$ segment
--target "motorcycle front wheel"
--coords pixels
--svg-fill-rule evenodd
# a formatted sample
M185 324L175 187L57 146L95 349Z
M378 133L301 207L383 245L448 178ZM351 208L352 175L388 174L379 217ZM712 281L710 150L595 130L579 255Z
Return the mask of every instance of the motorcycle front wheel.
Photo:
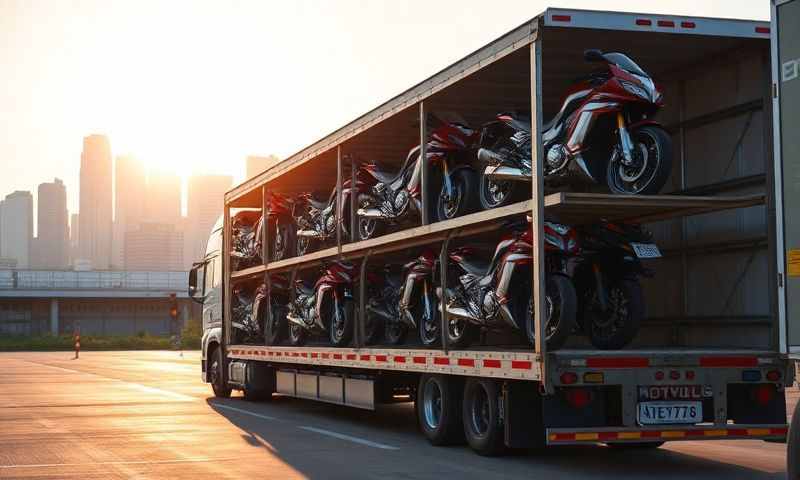
M296 233L295 229L292 223L284 219L279 218L276 223L275 233L274 238L271 239L272 246L271 251L271 261L278 261L289 257L294 245Z
M452 189L451 194L448 194L446 188L442 187L437 203L437 216L439 221L443 221L453 219L478 210L477 205L478 202L475 195L477 184L476 173L470 168L458 168L450 174L450 178Z
M356 311L354 301L350 298L345 298L339 301L332 300L329 302L328 317L327 322L324 322L328 327L330 341L333 346L340 347L347 346L351 339L353 334L353 329L354 319Z
M290 322L289 329L289 341L292 346L301 346L305 345L307 338L307 330L301 326Z
M448 347L454 349L463 349L470 345L473 341L477 332L477 327L467 320L449 315L448 318L447 333Z
M440 341L441 319L438 300L432 291L427 294L424 293L418 297L416 302L411 309L411 313L418 327L419 335L420 339L424 346L431 347L438 345Z
M672 163L672 142L670 136L663 128L652 125L648 125L630 132L633 145L633 161L631 165L625 165L618 147L607 167L607 184L611 192L617 194L633 194L650 195L659 193L670 176Z
M555 274L547 276L546 283L546 303L545 308L546 316L545 333L547 351L554 351L559 349L563 346L575 327L577 314L577 296L571 280L564 275ZM535 345L536 334L534 320L534 302L533 295L529 295L526 317L526 331L530 344Z
M641 321L644 316L644 302L643 293L638 280L630 278L610 279L604 277L608 297L607 310L603 311L596 289L592 288L584 293L583 320L592 345L599 349L606 350L620 349L627 345L634 337L638 331Z
M282 341L285 336L286 312L286 307L275 302L270 305L270 319L266 326L266 341L267 345L277 345Z
M357 216L357 239L362 241L377 237L383 234L384 224L375 218L369 218L361 216ZM365 209L373 208L373 202L368 198L364 198L365 196L359 199L359 207Z
M383 325L383 320L379 315L371 313L368 310L366 314L364 329L364 341L365 345L369 345L376 344L379 340Z
M314 249L315 240L309 237L303 236L298 236L296 242L296 252L297 256L302 256L308 253L311 253Z
M522 186L522 182L507 180L492 180L485 175L481 175L479 189L481 207L485 210L501 207L514 203L521 197Z

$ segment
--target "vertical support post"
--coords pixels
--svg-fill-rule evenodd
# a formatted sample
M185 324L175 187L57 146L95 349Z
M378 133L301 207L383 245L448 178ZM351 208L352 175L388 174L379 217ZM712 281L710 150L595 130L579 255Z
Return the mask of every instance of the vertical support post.
M59 332L59 301L56 297L50 300L50 333L54 336L58 336Z
M372 250L369 250L362 259L359 274L359 286L358 299L359 305L355 331L356 335L355 344L357 348L365 347L366 335L365 329L366 315L366 269L369 258L372 254Z
M430 206L431 199L429 193L429 163L427 160L427 140L428 136L427 127L427 113L425 107L424 101L420 101L419 106L420 132L420 138L419 159L421 170L421 203L422 205L421 220L422 225L428 225L430 222L429 213L431 209Z
M686 159L686 135L684 123L685 119L686 97L686 81L682 79L679 86L679 122L680 126L679 130L680 154L680 190L684 190L687 188ZM681 224L681 294L682 304L681 311L684 318L688 316L689 308L688 300L689 296L688 280L688 256L686 252L687 244L687 230L688 228L687 217L682 216L680 220ZM674 345L680 345L679 331L681 331L680 324L677 322L673 325L671 337Z
M354 156L350 155L351 177L351 186L350 209L350 242L354 242L358 240L359 236L357 235L358 223L357 212L358 202L356 185L357 167Z
M451 230L448 234L442 244L439 257L440 275L440 286L442 294L439 303L441 324L440 329L441 342L443 351L447 353L449 348L448 341L448 336L449 316L446 308L448 301L447 289L448 281L447 277L448 265L448 254L450 239L458 234L458 230Z
M337 253L341 256L342 244L342 226L344 207L343 209L342 175L342 158L341 145L337 145L336 153L337 157L337 170L336 189L337 193L336 202L336 229Z
M543 198L544 194L542 152L542 38L540 30L530 48L531 94L532 170L533 174L532 189L532 198L533 258L532 278L534 305L535 351L538 355L541 372L542 385L546 392L552 392L552 387L549 383L546 366L545 315L545 272L543 238L544 205Z
M262 203L261 207L262 217L262 264L266 267L269 263L270 246L268 205L267 198L267 190L265 185L261 187L262 199ZM272 323L271 321L272 309L270 308L271 302L271 286L269 277L269 273L265 269L264 274L264 282L266 289L266 299L267 303L266 314L263 333L265 337L263 342L266 344L266 338L267 330ZM256 311L253 315L257 315Z
M225 362L227 351L227 347L230 343L231 297L232 288L231 283L230 258L231 250L231 231L230 206L226 203L224 207L223 220L223 249L221 253L222 257L223 275L223 308L222 329L223 345L221 346L223 355L223 364ZM227 382L227 368L223 368L223 372L224 382Z
M778 281L779 275L778 265L783 263L779 258L778 248L778 241L784 240L778 238L777 223L776 191L775 187L780 180L776 180L776 168L773 141L774 135L780 135L779 131L773 131L773 122L767 120L774 118L773 105L771 60L769 52L765 52L762 57L762 70L765 81L762 92L763 106L763 128L762 133L763 151L765 155L766 184L766 202L768 249L768 277L769 313L773 320L771 336L772 346L779 351L783 351L780 325L782 321L781 316L780 296L781 286ZM773 31L777 27L773 24Z

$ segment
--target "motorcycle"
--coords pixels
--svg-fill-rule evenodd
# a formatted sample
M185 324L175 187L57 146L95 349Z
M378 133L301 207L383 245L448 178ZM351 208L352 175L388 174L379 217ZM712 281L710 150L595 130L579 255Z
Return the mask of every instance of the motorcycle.
M292 216L292 203L289 197L267 190L267 217L268 227L273 232L270 239L270 249L269 253L270 261L278 261L289 257L292 253L295 247L296 233Z
M527 222L516 222L508 226L511 233L503 237L497 245L490 261L483 260L472 247L457 248L449 253L449 258L458 267L459 273L455 286L447 289L448 344L454 348L462 348L470 344L478 327L491 330L508 329L524 332L531 343L535 343L536 333L533 319L534 303L532 292L533 233ZM562 346L575 327L577 303L575 289L567 273L568 259L576 254L579 249L576 232L572 227L545 221L544 228L546 275L546 303L545 336L548 350L556 350Z
M231 259L231 266L234 271L243 269L257 265L261 263L262 221L262 217L259 211L247 210L236 213L233 217L231 223L232 244Z
M266 327L265 336L267 345L279 345L286 335L286 326L287 306L289 302L289 281L285 276L277 274L271 274L270 279L269 297L270 321ZM263 318L266 318L266 312L262 312Z
M435 214L440 221L454 218L478 210L473 193L477 185L476 173L467 160L468 152L473 151L478 136L476 131L460 123L446 123L431 115L435 127L426 146L426 159L435 170L431 169L436 178L431 178L429 198L436 199ZM358 196L358 239L365 240L379 236L387 224L404 224L415 223L422 215L422 197L420 147L416 146L410 150L401 168L395 173L389 173L376 163L361 164L360 169L374 179L371 188Z
M372 177L357 172L355 190L352 186L352 180L346 180L342 187L342 205L337 210L336 203L336 189L334 188L327 200L320 200L311 193L302 193L294 202L291 215L296 227L296 256L301 256L314 250L317 244L323 244L331 239L335 239L337 221L342 220L342 234L345 239L350 237L350 202L353 197L358 198L360 194L367 192L373 182Z
M650 119L663 105L663 95L656 87L651 77L623 53L604 53L598 50L586 50L585 61L606 63L607 68L582 79L568 90L558 113L542 127L544 184L554 187L567 183L606 183L611 192L617 194L658 194L670 175L672 158L672 139L662 126ZM530 196L530 187L520 182L530 182L532 178L531 147L531 116L503 112L482 128L477 157L485 166L479 185L481 206L485 209L496 208Z
M644 297L639 280L639 276L652 276L652 272L643 266L642 260L662 257L659 249L652 241L652 234L638 225L626 224L616 224L603 221L597 224L582 228L580 233L582 248L573 276L579 301L578 312L579 324L595 347L601 349L620 349L629 343L637 333L642 319L645 315Z
M263 283L256 285L252 282L244 282L235 284L232 293L231 310L232 318L231 324L238 341L245 344L262 344L264 340L264 318L262 314L266 298L266 287Z
M385 342L391 345L400 345L405 341L408 331L408 325L402 320L399 307L400 295L400 277L394 266L390 265L384 268L381 275L375 274L368 284L369 288L368 296L365 306L367 315L365 320L367 344L377 342L383 326L383 335Z
M415 259L403 265L403 277L399 290L398 311L400 320L405 326L405 330L417 329L422 344L428 347L435 346L440 340L441 321L439 305L439 301L434 287L434 283L438 277L437 273L438 263L435 253L431 249L426 249Z
M323 274L312 287L299 278L295 283L295 297L289 304L286 317L289 325L289 342L295 346L304 345L309 334L328 334L331 345L340 347L346 346L352 338L356 309L352 290L355 266L349 262L333 261L324 268Z

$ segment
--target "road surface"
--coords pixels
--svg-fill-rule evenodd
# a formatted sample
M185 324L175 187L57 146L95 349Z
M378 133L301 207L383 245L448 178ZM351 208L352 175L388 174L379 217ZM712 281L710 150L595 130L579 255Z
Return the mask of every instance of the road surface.
M370 412L277 396L271 403L248 403L239 398L214 400L207 385L200 382L199 353L155 352L82 352L80 360L71 360L68 352L48 353L0 353L0 478L148 479L309 478L342 479L366 478L385 479L486 479L490 478L603 479L772 479L785 477L785 445L753 441L675 442L653 451L622 452L602 447L563 447L550 449L544 454L518 454L502 458L482 458L465 447L431 447L416 430L413 408L407 404L393 405Z

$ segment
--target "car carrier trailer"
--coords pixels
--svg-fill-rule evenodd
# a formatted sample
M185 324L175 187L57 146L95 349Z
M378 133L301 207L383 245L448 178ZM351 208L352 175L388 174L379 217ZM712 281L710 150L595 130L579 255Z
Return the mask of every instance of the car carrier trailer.
M550 9L228 192L221 221L212 234L206 258L193 269L191 295L204 299L203 380L212 383L218 396L242 389L246 399L268 398L275 393L371 410L383 402L415 400L421 429L433 444L453 443L464 437L477 452L491 455L509 447L596 443L655 447L666 441L748 438L783 442L787 434L784 388L793 383L786 313L782 296L786 274L779 244L781 217L776 215L782 179L773 150L770 26L768 22L581 10ZM398 348L364 344L365 274L367 266L402 262L424 245L440 253L441 282L446 285L448 249L457 244L494 240L508 217L530 215L536 239L542 239L544 215L567 225L582 225L604 219L647 224L665 256L649 263L656 275L643 283L648 313L635 340L622 350L600 351L575 334L562 349L548 352L544 339L543 262L533 262L535 346L512 345L506 339L484 334L479 346L459 350L448 347L445 334L440 348L424 348L411 342ZM244 209L265 211L269 192L293 195L306 191L335 189L340 202L345 180L354 179L359 160L369 159L400 165L411 145L426 145L428 114L455 110L472 125L481 125L498 112L514 109L531 111L533 181L529 200L436 223L423 213L420 225L364 241L346 242L339 222L334 246L304 255L233 271L231 260L231 216ZM560 95L574 78L589 72L581 54L588 48L624 52L637 60L662 86L666 105L657 118L673 136L674 168L662 195L624 196L602 193L545 191L542 181L541 134L544 121L556 113ZM359 265L358 313L352 346L335 349L322 342L301 347L240 342L231 321L231 293L241 282L262 281L270 292L271 274L283 273L292 279L312 278L322 264L339 258ZM674 406L697 409L691 423L663 423L643 418L643 412ZM422 212L433 201L425 192L430 173L422 169ZM263 221L261 259L267 259L270 230ZM534 258L544 258L542 242L534 241ZM444 333L448 316L445 310L441 319Z

